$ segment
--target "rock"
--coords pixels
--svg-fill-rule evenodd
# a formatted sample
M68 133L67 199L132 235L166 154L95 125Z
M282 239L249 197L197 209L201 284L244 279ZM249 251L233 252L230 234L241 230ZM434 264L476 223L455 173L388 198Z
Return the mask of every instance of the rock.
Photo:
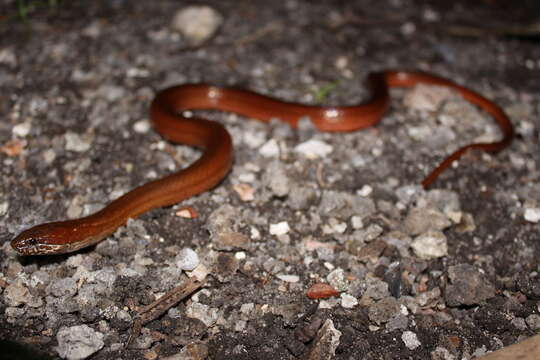
M363 247L359 250L357 255L360 261L370 261L375 263L387 247L387 243L384 241L379 239L374 241Z
M418 185L406 185L408 186L403 186L395 190L395 194L398 199L402 204L407 205L414 202L421 196L425 194L425 191L422 186Z
M196 252L190 248L185 248L180 251L176 257L176 265L181 269L185 271L191 271L195 269L199 265L200 261L198 256Z
M301 185L294 184L289 194L287 203L292 209L297 210L304 210L308 209L312 202L317 199L317 192L311 188L307 187L299 186Z
M411 331L404 331L402 335L402 340L407 348L411 350L413 350L420 346L421 344L417 337L416 333L415 333Z
M536 223L540 222L540 208L526 208L524 212L524 216L525 220L530 221L528 222Z
M190 343L183 347L179 353L163 358L163 360L204 360L208 358L208 345L201 343Z
M338 268L330 272L327 276L327 280L330 285L335 289L338 291L345 291L348 287L349 283L347 279L346 278L344 270L340 268Z
M380 300L389 296L390 296L388 284L380 279L373 277L368 277L360 283L360 287L359 292L363 295L361 296L366 296L374 300ZM361 294L354 293L352 294L357 296Z
M433 350L430 354L431 356L431 360L456 360L456 357L452 354L451 354L449 350L443 347L439 346L437 346L434 351Z
M219 314L219 310L216 308L212 308L207 305L197 302L193 302L187 306L186 311L186 316L191 317L189 318L197 319L204 323L208 327L212 326L217 321Z
M524 331L527 329L527 325L525 319L524 319L520 317L515 317L517 318L512 319L511 323L517 330Z
M495 296L495 287L486 279L485 275L473 266L468 264L461 264L454 266L450 266L448 270L449 285L446 286L445 293L445 300L447 305L452 307L466 305L473 305L478 304L494 296Z
M297 283L300 279L298 275L279 274L277 274L276 277L281 280L285 282L292 283Z
M265 157L272 158L276 158L278 157L280 153L280 149L278 144L276 140L274 139L270 139L264 144L259 148L259 154Z
M404 221L404 226L405 232L411 235L416 235L431 231L439 231L448 227L452 224L447 217L437 209L431 208L421 208L417 207L410 210Z
M72 278L62 278L53 282L47 287L47 291L56 297L61 297L66 296L70 297L75 295L77 292L77 285L76 281Z
M526 324L528 325L531 330L535 331L540 329L540 315L536 314L530 314L525 320Z
M446 236L442 232L436 231L430 231L416 237L413 241L411 245L414 251L417 256L423 259L431 259L446 256L448 253L448 248Z
M517 290L521 292L530 298L536 300L540 299L540 282L537 277L530 276L527 274L519 274L516 279L515 283Z
M317 336L318 331L323 323L323 319L318 316L314 316L312 320L307 324L303 326L296 329L294 333L295 338L303 343L308 343Z
M287 234L290 230L289 224L285 221L277 223L273 224L270 224L269 231L270 234L278 236Z
M388 284L388 288L390 293L393 297L398 298L401 294L402 269L400 262L397 261L390 264L386 270L383 277L384 282Z
M320 214L343 219L347 219L354 215L355 215L363 219L375 212L375 205L372 199L359 196L355 196L348 193L335 191L323 191L319 209Z
M220 237L231 237L230 233L237 232L243 225L243 218L239 210L230 205L223 205L212 212L207 221L207 227L212 236L212 240L217 243L226 243L230 240L225 239L221 241Z
M171 25L173 29L181 33L191 45L196 46L203 43L214 35L221 25L223 21L221 14L211 7L202 5L193 5L185 7L177 12L174 16Z
M460 205L459 196L456 192L448 190L435 189L427 192L426 196L426 200L429 206L433 207L447 215L450 213L460 211Z
M15 124L17 125L13 126L12 131L13 135L20 137L24 137L28 136L31 130L32 126L30 122L22 122L24 123Z
M57 336L58 345L57 350L60 357L70 360L84 359L88 357L103 348L104 344L103 339L104 335L102 333L98 332L86 325L77 325L79 326L67 327L63 327L58 331Z
M341 296L341 307L349 309L355 307L357 304L358 306L358 300L353 296L349 295L345 293L342 293Z
M408 325L408 320L407 316L400 314L390 319L386 324L386 330L390 332L396 330L402 329L406 329Z
M290 190L290 181L285 169L284 165L278 161L272 161L268 166L265 171L262 181L266 187L270 189L273 195L279 197L283 197L289 194Z
M145 119L144 120L140 120L135 123L133 127L133 130L137 133L141 134L145 134L149 131L151 126L149 121Z
M15 52L10 48L4 48L0 50L0 64L8 65L9 66L13 68L16 67L17 63L17 58Z
M307 360L329 360L334 359L335 355L335 351L339 345L342 333L335 328L333 324L332 320L328 319L319 330L316 338L313 342L308 354L305 358Z
M31 307L36 308L43 306L43 300L39 297L33 296L28 289L21 281L18 280L7 286L3 294L4 300L8 306L15 307L25 304Z
M66 143L65 147L67 151L72 151L81 153L89 150L92 144L92 136L82 136L78 134L72 132L68 132L64 135Z
M295 147L295 151L302 154L310 159L320 158L324 158L333 151L333 147L319 140L312 139L305 142L299 144Z
M220 282L226 282L230 281L237 271L239 267L239 262L233 254L223 253L219 253L214 264L213 273Z
M380 236L383 232L383 228L376 224L370 224L367 229L364 229L356 230L353 234L354 239L366 243L370 242L374 240Z
M375 324L380 324L388 322L391 319L399 315L400 313L400 304L395 298L391 297L387 297L368 307L368 316L371 321L377 323Z
M246 250L249 248L250 240L247 236L239 232L224 231L214 240L214 244L216 249L222 251L231 251L237 249L241 249Z

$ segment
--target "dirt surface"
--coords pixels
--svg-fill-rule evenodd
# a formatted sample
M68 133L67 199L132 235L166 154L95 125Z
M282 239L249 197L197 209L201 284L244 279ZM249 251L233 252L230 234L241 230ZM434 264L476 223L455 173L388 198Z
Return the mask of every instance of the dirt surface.
M18 342L51 357L76 358L75 350L93 359L157 359L180 353L175 359L470 359L529 337L540 330L540 241L540 117L540 37L526 25L540 21L537 0L509 7L506 1L210 1L204 2L221 14L223 22L214 36L197 45L172 27L172 18L187 5L177 1L66 1L37 3L17 11L17 1L0 0L0 161L0 339ZM498 131L489 116L455 95L443 95L443 101L430 109L420 108L417 96L439 94L437 88L392 91L392 106L378 126L349 134L315 132L306 119L296 132L277 120L267 124L220 112L200 112L228 126L235 143L234 169L218 187L175 206L153 210L134 220L98 245L71 255L20 258L8 243L21 230L38 223L87 215L134 187L189 165L200 154L196 149L164 142L148 125L148 105L157 90L176 83L201 82L244 87L285 100L313 104L355 104L369 97L363 81L367 73L390 68L417 69L448 77L485 95L505 109L517 130L517 137L510 147L494 156L472 151L425 192L417 184L450 152L472 141L497 139ZM183 248L193 249L209 273L204 288L146 325L130 349L124 349L136 312L187 279L178 266ZM328 283L341 295L314 301L305 296L311 284ZM315 139L325 154L311 157L297 147ZM187 204L199 215L191 220L176 213Z

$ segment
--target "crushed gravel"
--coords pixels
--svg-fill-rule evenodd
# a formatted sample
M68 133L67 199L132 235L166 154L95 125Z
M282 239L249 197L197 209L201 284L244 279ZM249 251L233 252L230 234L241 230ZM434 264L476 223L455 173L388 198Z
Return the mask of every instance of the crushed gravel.
M508 9L498 2L455 1L450 6L428 1L216 1L194 2L195 11L176 1L59 1L55 8L35 1L23 18L14 0L0 0L0 313L0 341L14 341L51 356L72 359L469 359L527 338L540 330L540 226L540 93L538 40L522 37L459 37L444 29L458 21L492 27L529 18L528 7ZM21 229L46 221L78 217L91 213L136 186L187 166L200 154L196 149L164 142L148 125L148 105L156 91L171 84L193 82L240 86L289 101L313 104L356 104L369 96L362 80L368 72L390 68L419 69L448 77L481 93L506 109L519 135L509 148L496 155L471 152L441 176L429 191L417 185L444 156L468 142L496 140L499 131L487 115L451 92L431 87L392 91L392 106L378 126L354 133L319 133L304 118L296 132L277 120L267 125L232 114L203 111L201 115L226 124L236 145L234 169L217 188L168 208L156 209L130 222L97 246L65 256L24 258L17 256L8 243ZM123 349L138 311L184 281L187 275L207 276L205 287L144 326L131 349ZM329 285L312 297L306 293L317 282ZM186 16L198 26L183 23Z

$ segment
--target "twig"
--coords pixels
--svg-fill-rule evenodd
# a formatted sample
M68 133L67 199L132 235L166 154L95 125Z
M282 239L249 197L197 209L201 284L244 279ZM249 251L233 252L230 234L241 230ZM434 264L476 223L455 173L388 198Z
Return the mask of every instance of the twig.
M205 280L201 281L194 279L189 279L188 281L176 287L149 305L140 310L133 323L132 330L125 347L129 348L134 340L139 336L142 326L162 315L182 300L204 285Z

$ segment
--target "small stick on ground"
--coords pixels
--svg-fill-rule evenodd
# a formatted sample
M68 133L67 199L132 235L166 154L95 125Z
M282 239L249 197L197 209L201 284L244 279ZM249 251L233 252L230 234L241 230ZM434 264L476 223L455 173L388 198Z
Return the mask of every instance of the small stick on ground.
M143 308L137 315L133 323L132 330L125 347L129 348L134 340L139 336L142 326L153 320L158 318L182 300L203 286L206 280L201 281L194 278L174 288L158 299L149 305Z

